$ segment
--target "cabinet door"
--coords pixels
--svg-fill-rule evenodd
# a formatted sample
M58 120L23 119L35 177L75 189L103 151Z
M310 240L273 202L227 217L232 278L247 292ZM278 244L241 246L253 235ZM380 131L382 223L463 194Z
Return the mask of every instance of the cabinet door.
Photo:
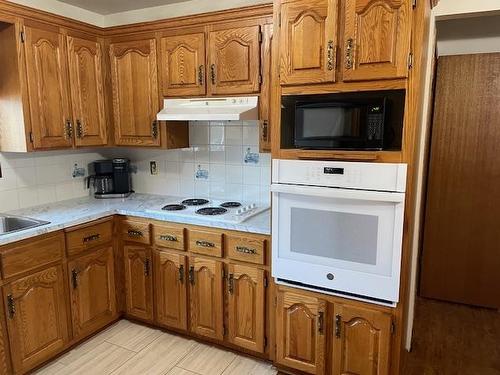
M70 291L72 312L73 332L75 337L83 337L96 331L111 321L112 321L116 314L116 302L114 276L114 266L113 249L109 247L94 251L90 254L81 257L68 263Z
M156 317L158 323L166 326L184 330L187 330L187 316L186 261L186 257L178 254L165 251L155 251L154 258L155 275Z
M45 29L25 26L25 44L28 90L33 140L34 149L64 148L71 147L73 143L72 130L73 125L71 115L68 85L67 64L65 45L65 37L55 28L49 28Z
M208 76L210 84L210 90L212 94L236 94L255 93L259 92L260 88L260 26L254 26L250 27L245 27L215 31L210 32L209 37L209 60L210 64Z
M324 374L325 352L325 324L326 302L310 296L299 291L288 291L279 290L277 297L277 307L276 340L277 347L276 358L277 362L286 366L302 371L313 374Z
M110 45L114 115L115 135L115 141L117 145L128 146L160 146L159 125L155 118L159 110L159 100L156 51L156 39L147 39L136 41L116 43Z
M282 6L281 12L280 49L280 80L282 85L335 82L336 76L336 63L337 37L338 0L299 0L286 2Z
M384 79L407 77L408 71L408 63L410 48L411 20L411 0L347 0L345 5L344 56L344 69L343 77L344 81Z
M153 316L152 283L151 260L151 250L145 247L125 245L124 250L125 272L126 303L127 309L127 315L145 320L152 320Z
M263 353L265 347L264 343L265 323L265 271L254 267L229 264L228 288L229 300L228 309L228 327L229 341L234 344L253 351Z
M6 306L8 329L11 347L11 352L14 369L16 373L24 373L52 357L60 351L68 340L68 333L63 273L62 266L56 266L22 278L4 286L4 294Z
M205 75L205 33L197 33L188 35L174 36L168 36L161 39L161 45L163 77L163 96L185 96L198 95L202 96L206 94Z
M384 375L389 374L389 361L391 337L391 317L389 314L377 311L337 304L334 306L335 334L333 349L333 375Z
M107 144L107 127L104 92L104 74L103 67L102 46L99 42L73 37L68 37L69 76L70 75L71 98L75 130L75 142L76 146L98 146Z
M223 319L223 296L222 292L223 284L223 266L222 262L214 260L195 257L190 257L190 264L189 275L190 287L191 321L191 331L199 335L222 340L224 336Z

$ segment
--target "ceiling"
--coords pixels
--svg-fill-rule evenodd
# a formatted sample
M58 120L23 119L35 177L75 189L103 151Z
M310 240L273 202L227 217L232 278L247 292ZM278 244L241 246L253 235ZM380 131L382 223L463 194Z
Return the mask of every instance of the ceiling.
M59 0L59 1L79 7L102 15L112 14L127 11L152 7L184 2L190 0L113 0Z

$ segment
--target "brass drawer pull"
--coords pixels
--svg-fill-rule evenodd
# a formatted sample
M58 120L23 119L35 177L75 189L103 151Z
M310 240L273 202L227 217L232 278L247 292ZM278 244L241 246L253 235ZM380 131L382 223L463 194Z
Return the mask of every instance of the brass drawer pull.
M240 253L249 254L255 255L258 254L257 250L255 249L249 248L245 246L236 246L235 250Z
M129 237L133 237L137 238L138 237L142 237L143 235L144 234L140 231L134 230L128 230L128 232L127 232Z
M152 122L151 131L152 137L153 139L157 139L158 137L158 122L159 121L155 120Z
M320 311L318 315L318 330L319 334L323 335L324 331L324 312Z
M81 121L82 120L77 120L76 134L77 138L81 139L84 138L84 132L83 125Z
M163 241L174 242L178 242L178 238L176 236L168 235L161 235L160 234L159 239Z
M73 289L77 289L78 285L78 273L76 269L71 270L72 282Z
M195 285L195 279L194 270L194 266L191 266L189 270L189 280L192 285Z
M331 41L328 41L327 54L328 55L327 60L327 69L331 71L334 70L336 64L335 63L335 49L333 40L329 40Z
M150 274L150 259L148 258L146 258L144 264L144 274L145 276L149 276Z
M234 276L233 274L229 274L228 281L228 290L230 294L234 294Z
M184 265L180 265L179 270L179 280L182 285L184 282Z
M7 296L8 314L10 319L13 319L16 312L15 302L13 297L11 293Z
M266 141L266 142L269 141L269 122L268 120L264 120L262 123L262 139Z
M65 139L67 139L71 140L73 136L73 125L71 121L72 120L66 120L65 126L64 127L65 135Z
M198 246L208 248L214 248L217 246L214 243L206 241L198 240L196 242L197 247Z
M203 86L204 80L204 65L200 65L198 69L198 77L199 85L202 86Z
M342 318L341 315L337 314L335 318L335 334L336 338L341 338L341 322Z
M352 69L354 65L353 61L354 49L354 41L352 38L348 38L346 44L346 49L345 64L345 68L349 70L350 69Z
M211 80L213 85L217 84L216 83L216 68L215 64L211 64L211 68L210 66L211 72Z
M86 243L94 241L100 239L100 234L94 234L83 238L83 243Z

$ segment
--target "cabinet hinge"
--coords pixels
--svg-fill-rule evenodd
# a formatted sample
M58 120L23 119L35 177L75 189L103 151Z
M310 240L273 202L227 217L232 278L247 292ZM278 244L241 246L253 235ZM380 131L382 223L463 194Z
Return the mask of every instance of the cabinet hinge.
M274 305L276 308L277 304L277 296L275 296L274 299Z
M267 348L268 344L268 340L266 335L264 338L264 348Z
M268 278L266 277L264 277L264 287L267 288L268 286Z
M391 334L392 336L395 332L395 328L396 329L394 321L392 321L391 324Z
M33 133L31 131L29 134L29 139L30 143L33 143L34 141L33 137Z
M414 10L417 6L417 0L412 0L412 6Z
M262 74L259 74L259 84L262 84L263 82L263 78Z
M279 27L281 27L281 11L279 14L279 22L278 20L279 24Z
M408 68L411 69L413 68L413 54L411 51L408 57Z
M227 329L225 325L223 325L223 336L226 336L227 334Z
M258 37L259 44L260 43L264 42L263 41L263 34L261 30L259 30Z
M20 33L20 37L21 43L24 43L25 41L25 35L24 31L21 31Z
M222 269L222 278L225 279L226 275L225 271L226 270Z

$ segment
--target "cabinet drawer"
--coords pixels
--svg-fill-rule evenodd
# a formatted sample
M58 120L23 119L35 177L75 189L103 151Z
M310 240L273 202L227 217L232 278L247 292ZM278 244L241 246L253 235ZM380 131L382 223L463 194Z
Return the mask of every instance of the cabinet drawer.
M166 225L159 225L155 224L153 227L153 241L156 246L179 250L184 251L185 249L184 232L184 228L174 227Z
M37 268L41 266L61 260L64 254L65 244L64 234L62 232L55 235L48 236L38 239L37 238L23 241L5 248L7 249L0 254L1 258L2 270L4 278L12 277Z
M189 244L189 250L192 252L205 255L220 257L222 257L222 234L220 233L204 231L196 230L191 230L188 232Z
M226 249L228 257L235 260L257 264L265 264L265 256L267 240L262 238L248 237L228 235L226 237Z
M86 250L111 241L113 232L113 222L109 220L107 221L77 229L66 233L66 240L67 252L69 256L80 254Z
M150 224L146 222L137 221L131 220L123 220L121 223L121 229L120 231L122 239L126 241L139 243L146 244L150 245Z

